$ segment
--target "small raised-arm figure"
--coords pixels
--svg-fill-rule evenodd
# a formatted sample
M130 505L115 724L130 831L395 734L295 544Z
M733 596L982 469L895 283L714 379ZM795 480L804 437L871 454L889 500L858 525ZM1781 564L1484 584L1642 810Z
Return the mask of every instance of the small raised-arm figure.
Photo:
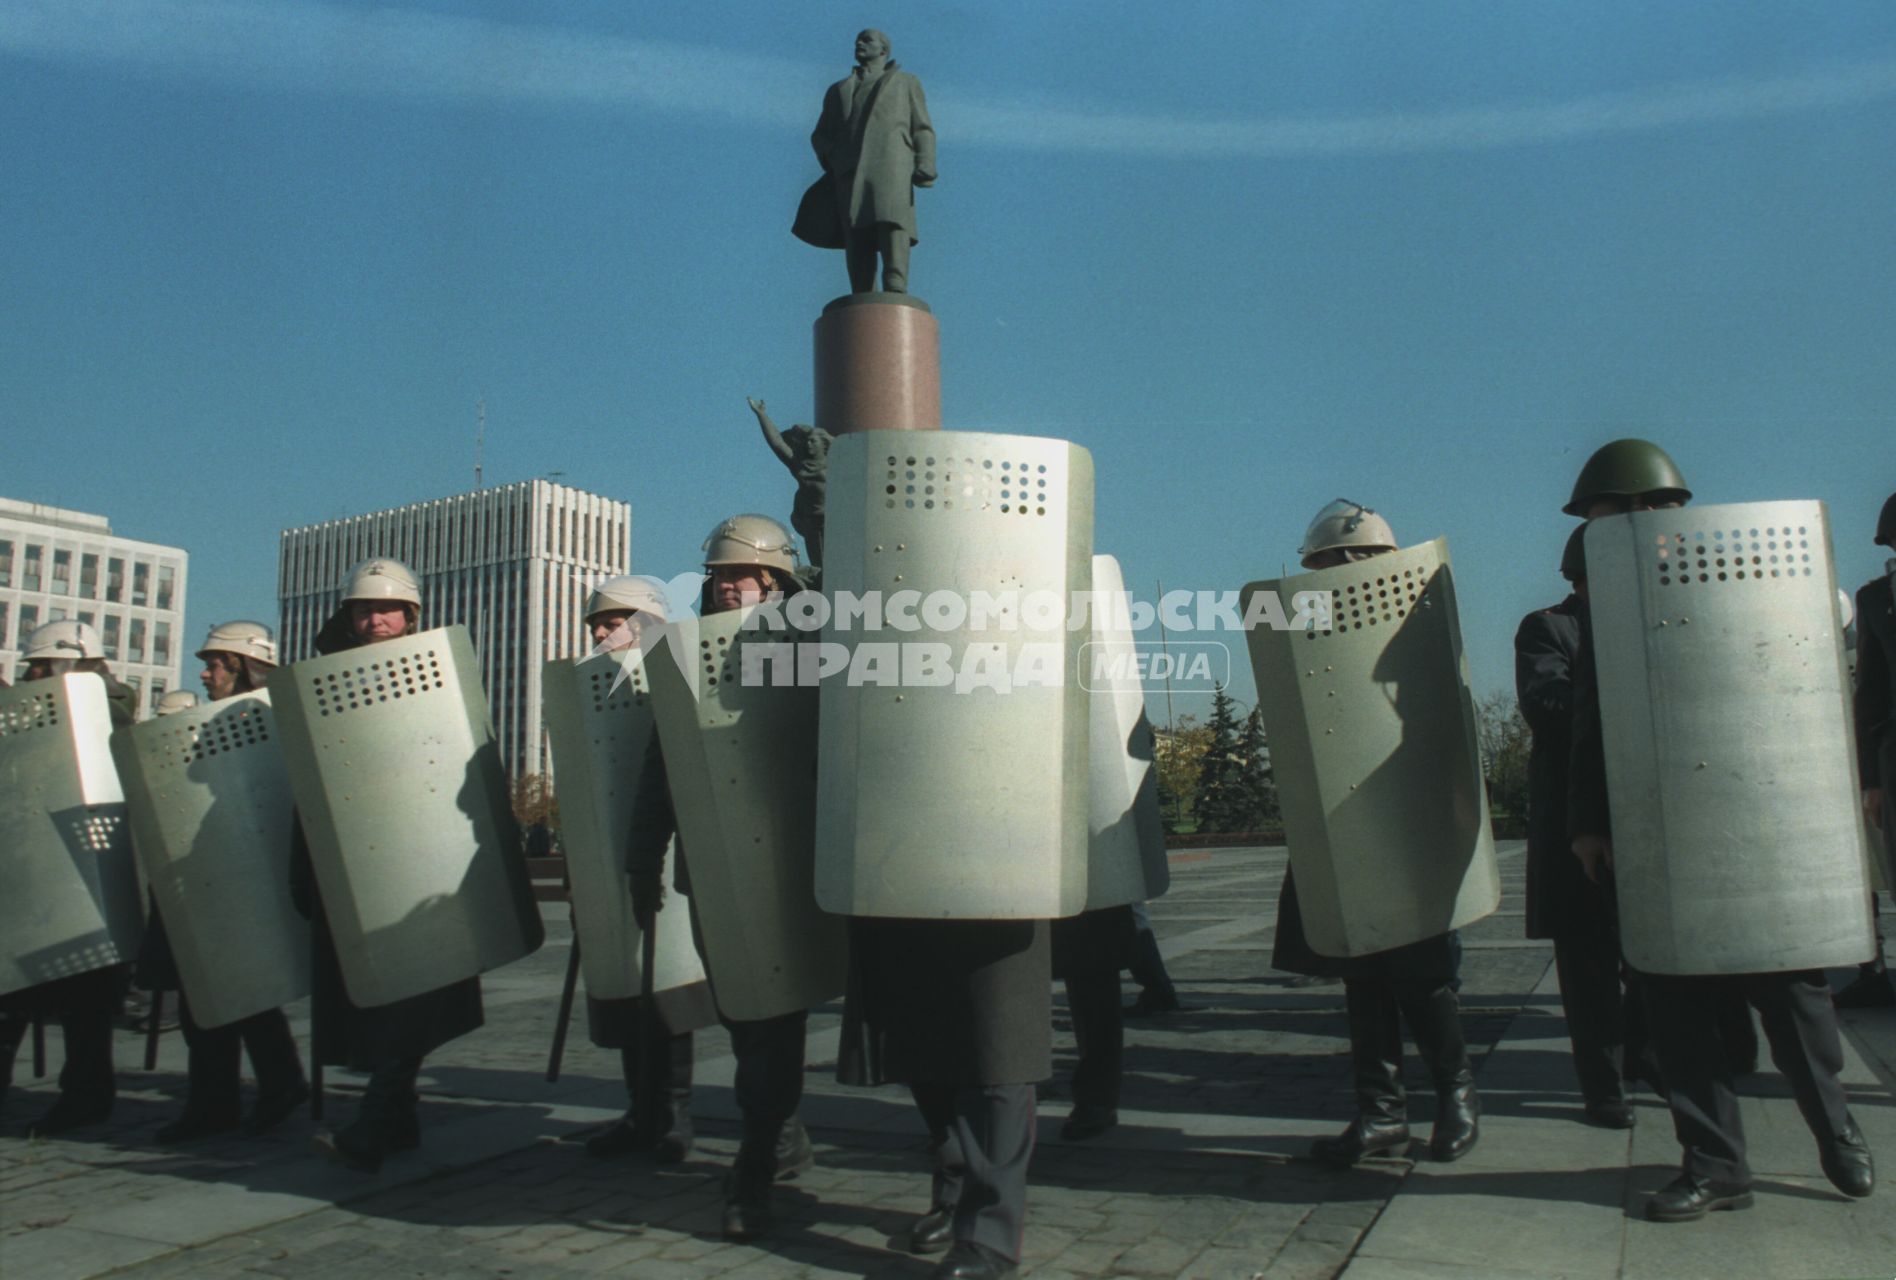
M756 416L766 442L796 480L797 486L791 518L792 525L805 541L811 564L821 567L826 486L827 455L832 436L823 429L799 423L782 432L774 425L761 398L749 397L746 402Z

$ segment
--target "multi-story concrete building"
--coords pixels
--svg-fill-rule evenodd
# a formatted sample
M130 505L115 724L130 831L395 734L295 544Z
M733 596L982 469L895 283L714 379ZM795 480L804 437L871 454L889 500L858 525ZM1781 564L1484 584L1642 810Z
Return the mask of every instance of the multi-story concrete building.
M188 556L182 549L115 536L105 516L0 498L0 662L11 679L25 635L44 622L74 617L99 629L112 672L138 691L141 717L164 692L181 687L181 664L189 646L182 633Z
M313 656L315 634L339 602L344 577L354 565L373 556L393 556L421 576L424 627L465 624L474 639L501 753L513 777L551 771L542 722L541 669L546 659L575 657L591 644L582 637L585 594L599 578L629 572L630 505L541 479L285 530L280 537L279 592L282 655L286 663Z

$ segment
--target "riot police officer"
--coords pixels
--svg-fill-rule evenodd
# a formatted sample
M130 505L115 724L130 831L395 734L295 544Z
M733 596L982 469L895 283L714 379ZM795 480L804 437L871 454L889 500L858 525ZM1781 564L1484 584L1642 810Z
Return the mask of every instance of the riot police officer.
M309 1092L297 1047L286 1016L280 1009L267 1010L216 1028L203 1028L194 1019L173 958L161 913L154 909L139 960L139 982L151 990L179 988L179 1019L188 1050L188 1089L183 1113L153 1135L159 1143L178 1143L242 1127L246 1133L261 1134L276 1126L308 1098ZM212 702L263 689L268 673L277 666L277 648L269 628L260 622L238 620L214 626L195 656L204 664L199 678ZM257 1100L248 1117L241 1114L240 1069L242 1052L247 1051L257 1078ZM196 706L196 695L181 689L165 696L167 700L182 694Z
M66 1058L58 1077L59 1095L52 1108L24 1128L32 1135L50 1136L107 1120L117 1095L112 1052L113 1021L124 993L129 968L121 963L46 982L0 998L0 1053L4 1053L9 1077L19 1044L34 1017L56 1017L61 1027ZM110 673L99 636L91 625L70 618L44 623L28 634L22 643L23 681L39 681L77 672L94 672L105 682L112 726L125 727L135 720L137 693Z
M1368 1156L1405 1153L1410 1143L1405 1093L1401 1075L1402 1023L1405 1019L1437 1093L1437 1113L1429 1142L1432 1158L1445 1162L1462 1158L1478 1142L1480 1106L1460 1021L1458 996L1459 940L1454 930L1383 952L1350 958L1320 956L1306 941L1292 873L1287 867L1280 899L1272 962L1277 969L1343 980L1358 1115L1341 1134L1313 1142L1310 1155L1324 1164L1346 1167ZM1305 570L1334 568L1398 550L1393 530L1381 515L1358 503L1340 499L1326 505L1311 522L1299 552Z
M1738 995L1758 1010L1776 1064L1789 1082L1804 1118L1817 1140L1822 1168L1833 1185L1850 1197L1869 1196L1875 1184L1870 1149L1848 1111L1838 1075L1843 1063L1841 1041L1823 973L1813 971L1711 976L1641 974L1650 1028L1682 1153L1682 1173L1647 1202L1646 1217L1661 1222L1691 1221L1712 1211L1750 1208L1753 1196L1729 1052L1719 1029L1720 1009ZM1612 873L1612 854L1603 733L1590 616L1615 605L1594 582L1589 598L1589 620L1575 665L1574 724L1569 776L1568 825L1571 847L1589 877L1599 883ZM1693 496L1674 461L1656 443L1624 438L1601 447L1584 464L1565 511L1585 519L1682 506Z
M815 1161L808 1134L797 1115L802 1095L808 1010L798 1010L755 1021L719 1016L730 1035L737 1064L734 1091L743 1117L740 1149L725 1182L724 1235L733 1240L750 1240L769 1230L771 1185L807 1170ZM743 608L798 589L795 537L775 519L743 513L719 523L703 543L706 579L699 608L702 616ZM639 784L640 803L634 820L627 866L636 915L649 920L663 903L662 862L677 830L663 753L657 735L653 736ZM690 854L683 840L678 841L679 866L675 880L680 893L689 896ZM693 905L694 935L704 948Z
M295 829L291 866L292 889L299 909L311 920L314 955L311 969L313 1050L318 1061L370 1073L355 1121L340 1129L320 1132L312 1142L317 1151L354 1170L374 1173L390 1152L416 1147L420 1136L416 1082L425 1053L483 1025L480 978L472 977L386 1005L363 1009L349 999L300 820ZM381 557L357 565L345 580L341 605L319 630L315 646L320 655L369 646L418 632L421 604L418 580L406 564Z
M1578 525L1563 548L1559 571L1573 591L1559 603L1526 615L1514 636L1518 704L1531 732L1526 899L1526 936L1552 940L1561 996L1587 1123L1610 1129L1633 1128L1636 1117L1624 1090L1629 1048L1635 1061L1644 1055L1642 1004L1631 974L1623 977L1617 928L1604 888L1586 877L1568 847L1565 808L1573 713L1573 666L1579 650L1588 589L1583 546L1584 525Z
M1883 843L1885 866L1896 869L1896 818L1891 815L1887 794L1896 784L1896 681L1891 680L1896 661L1896 558L1890 559L1886 573L1869 581L1857 591L1858 661L1854 708L1860 778L1865 812ZM1896 1005L1896 994L1882 955L1880 935L1878 953L1834 999L1839 1008ZM1882 505L1875 533L1875 543L1896 553L1896 494Z
M650 1150L659 1164L675 1164L687 1158L694 1141L690 1110L694 1056L694 1030L717 1020L707 985L701 982L655 997L656 1009L642 1010L637 999L606 1000L587 995L588 1023L595 1045L619 1050L630 1105L621 1120L585 1142L588 1156L608 1158ZM639 645L642 629L662 625L668 618L662 585L638 575L604 579L592 589L585 606L585 624L596 653L614 653ZM652 1089L652 1099L639 1098L640 1087ZM649 1126L638 1123L643 1115L652 1117Z

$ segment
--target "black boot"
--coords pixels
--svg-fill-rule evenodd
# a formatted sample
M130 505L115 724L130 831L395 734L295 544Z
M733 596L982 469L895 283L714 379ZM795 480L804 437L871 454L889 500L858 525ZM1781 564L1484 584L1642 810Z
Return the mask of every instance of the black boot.
M692 1033L685 1032L666 1037L662 1047L662 1057L654 1063L659 1069L654 1084L660 1095L653 1150L656 1163L663 1165L682 1163L689 1155L694 1145L693 1125L690 1112L694 1058Z
M320 1132L311 1142L316 1151L352 1169L374 1174L390 1152L412 1149L419 1145L418 1096L414 1085L422 1061L418 1057L389 1063L372 1072L355 1121L340 1130Z
M1396 1002L1385 984L1353 981L1344 984L1355 1092L1359 1115L1340 1135L1315 1141L1309 1151L1319 1162L1345 1168L1370 1155L1403 1156L1411 1140L1406 1118L1406 1099L1400 1072L1401 1036Z
M1451 1162L1464 1156L1478 1142L1480 1107L1460 1022L1458 998L1451 986L1445 985L1424 993L1405 993L1402 1007L1437 1093L1438 1107L1430 1142L1430 1153L1437 1162Z
M308 1100L310 1093L297 1045L285 1015L279 1009L257 1014L236 1024L256 1076L257 1098L242 1127L246 1134L259 1135L274 1128Z
M814 1167L814 1151L807 1129L798 1115L793 1115L782 1127L775 1141L774 1181L788 1182Z
M734 1164L724 1180L725 1200L723 1219L723 1236L734 1241L749 1241L766 1234L771 1226L771 1188L777 1173L777 1148L780 1134L774 1131L766 1133L761 1129L744 1135Z
M1149 929L1141 929L1136 932L1129 972L1141 989L1140 993L1125 1010L1126 1015L1137 1017L1154 1016L1177 1011L1182 1007L1164 964L1154 932Z

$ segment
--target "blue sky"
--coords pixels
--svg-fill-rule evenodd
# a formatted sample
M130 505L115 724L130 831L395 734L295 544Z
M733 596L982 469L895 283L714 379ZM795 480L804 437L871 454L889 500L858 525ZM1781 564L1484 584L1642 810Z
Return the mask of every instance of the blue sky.
M118 531L191 551L190 630L231 615L273 616L278 529L470 487L476 402L486 399L489 483L550 474L633 503L635 568L668 577L692 564L709 525L736 509L788 513L789 479L759 441L744 396L764 396L783 425L810 417L810 321L845 285L841 259L788 236L797 196L817 172L806 142L825 85L848 69L854 31L878 24L926 87L940 140L940 184L921 196L912 285L940 317L946 425L1072 438L1095 452L1098 548L1120 556L1130 585L1228 589L1280 572L1317 507L1342 494L1383 510L1404 541L1450 538L1477 688L1507 687L1517 618L1560 595L1561 502L1588 451L1623 433L1666 443L1703 502L1818 497L1830 503L1847 586L1882 568L1869 528L1896 475L1896 8L1888 4L1429 3L687 5L9 0L1 6L0 423L11 446L0 493L110 514Z

